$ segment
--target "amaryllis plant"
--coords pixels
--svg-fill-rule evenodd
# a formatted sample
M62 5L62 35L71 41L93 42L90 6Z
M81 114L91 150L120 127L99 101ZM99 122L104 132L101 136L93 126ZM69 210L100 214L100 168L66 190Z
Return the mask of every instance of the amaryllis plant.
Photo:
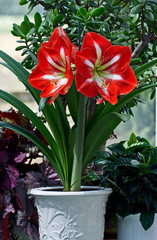
M1 51L0 56L7 64L7 67L13 71L31 94L39 106L39 108L43 113L46 123L22 102L4 91L0 90L0 97L11 104L25 115L40 132L46 140L46 142L42 141L40 137L36 136L31 132L17 125L1 121L0 126L17 132L32 141L43 153L53 166L58 174L64 186L64 191L76 191L80 190L81 180L82 174L87 166L92 160L94 154L107 139L120 122L128 120L128 115L121 114L119 110L129 102L142 91L156 86L155 84L149 85L137 86L137 77L154 64L153 61L136 69L135 73L129 65L131 58L131 52L129 47L125 46L114 46L104 37L93 32L88 32L84 37L82 47L78 46L72 45L70 39L62 28L58 27L53 32L48 42L43 42L38 52L38 61L37 65L31 74L26 70L17 62ZM97 106L89 121L87 121L87 111L89 98L97 98ZM65 95L67 104L65 108L61 99L60 95ZM69 121L69 115L73 121Z

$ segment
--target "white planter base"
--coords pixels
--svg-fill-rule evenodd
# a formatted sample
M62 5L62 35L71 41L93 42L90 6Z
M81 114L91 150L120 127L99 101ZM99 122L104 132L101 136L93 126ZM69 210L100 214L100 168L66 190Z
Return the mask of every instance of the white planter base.
M104 232L104 216L106 207L106 203L109 195L112 191L111 189L106 189L100 188L100 190L96 190L92 191L92 187L88 187L89 191L72 192L54 191L50 190L50 188L45 188L49 191L42 190L44 188L34 189L30 192L35 198L35 202L38 210L39 222L40 240L103 240Z
M136 214L134 215L130 215L126 217L123 219L119 217L118 218L118 228L117 235L118 233L117 240L157 240L157 213L155 216L154 222L152 226L146 231L143 228L139 220L140 214Z

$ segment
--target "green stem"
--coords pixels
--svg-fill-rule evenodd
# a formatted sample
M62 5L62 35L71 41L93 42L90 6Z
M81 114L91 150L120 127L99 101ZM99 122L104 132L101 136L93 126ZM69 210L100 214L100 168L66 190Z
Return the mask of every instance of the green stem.
M77 126L76 139L76 143L74 153L73 165L71 181L71 191L80 191L81 185L82 164L83 155L84 141L85 125L86 109L87 97L81 94L79 96L79 100L78 119Z

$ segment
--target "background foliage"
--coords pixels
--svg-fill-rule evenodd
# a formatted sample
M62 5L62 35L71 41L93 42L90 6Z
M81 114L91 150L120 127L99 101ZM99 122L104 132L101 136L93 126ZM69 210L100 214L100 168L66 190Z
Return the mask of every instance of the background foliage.
M54 28L61 25L65 28L68 35L74 44L78 44L77 33L78 35L78 21L80 21L81 29L81 42L86 32L91 31L99 33L109 39L113 44L128 45L132 51L132 60L131 64L134 70L138 66L143 64L157 57L157 28L155 27L157 22L157 2L154 0L131 0L127 1L117 0L94 1L86 0L81 1L69 0L71 1L64 0L60 1L50 0L21 0L18 2L22 5L27 6L29 15L25 15L21 25L13 24L12 34L17 37L19 45L16 50L21 52L23 57L22 64L28 69L33 69L36 64L36 58L38 50L42 42L47 41ZM150 104L140 107L142 114L142 119L148 119L148 115L151 115L150 119L145 123L140 125L141 117L141 113L138 114L139 110L135 110L135 120L131 120L128 127L128 124L120 126L117 132L118 135L123 135L123 132L127 133L130 128L142 135L144 129L146 135L153 145L155 141L154 102L148 100L155 95L155 89L153 92L147 91L142 99ZM150 83L156 81L156 67L138 79L140 84L147 82ZM135 101L131 103L131 106L127 105L124 111L127 111L133 115L131 108L137 105L139 101L137 98ZM31 13L37 9L37 6L40 12ZM29 19L33 14L33 18Z
M14 24L12 34L22 39L17 50L23 50L23 56L25 56L23 63L28 68L32 69L34 65L34 60L31 53L33 53L36 57L38 49L43 41L47 40L54 28L60 25L64 25L68 34L71 39L72 43L77 43L78 21L79 20L81 24L81 41L86 32L91 31L99 33L109 39L114 44L129 45L133 53L131 57L136 58L132 62L134 65L143 63L157 56L156 42L157 32L156 26L157 18L157 2L153 0L140 0L124 1L118 0L94 1L64 0L60 1L48 0L20 0L19 4L23 5L28 4L29 13L30 12L39 5L42 13L36 12L34 15L34 19L32 22L26 15L21 25Z

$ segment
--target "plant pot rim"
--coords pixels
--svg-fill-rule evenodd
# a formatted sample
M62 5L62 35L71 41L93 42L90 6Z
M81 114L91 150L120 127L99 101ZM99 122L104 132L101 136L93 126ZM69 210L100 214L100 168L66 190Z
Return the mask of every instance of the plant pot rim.
M106 188L94 186L81 186L81 191L63 191L63 187L62 186L56 187L43 187L32 189L30 192L31 195L36 196L78 196L94 195L100 195L109 194L113 191L112 190L111 188Z
M139 213L130 214L124 217L124 218L120 216L117 214L117 218L121 219L122 220L131 219L129 218L134 219L135 219L139 218L140 220L140 216L141 212ZM155 217L157 217L157 213L155 212L154 211Z

